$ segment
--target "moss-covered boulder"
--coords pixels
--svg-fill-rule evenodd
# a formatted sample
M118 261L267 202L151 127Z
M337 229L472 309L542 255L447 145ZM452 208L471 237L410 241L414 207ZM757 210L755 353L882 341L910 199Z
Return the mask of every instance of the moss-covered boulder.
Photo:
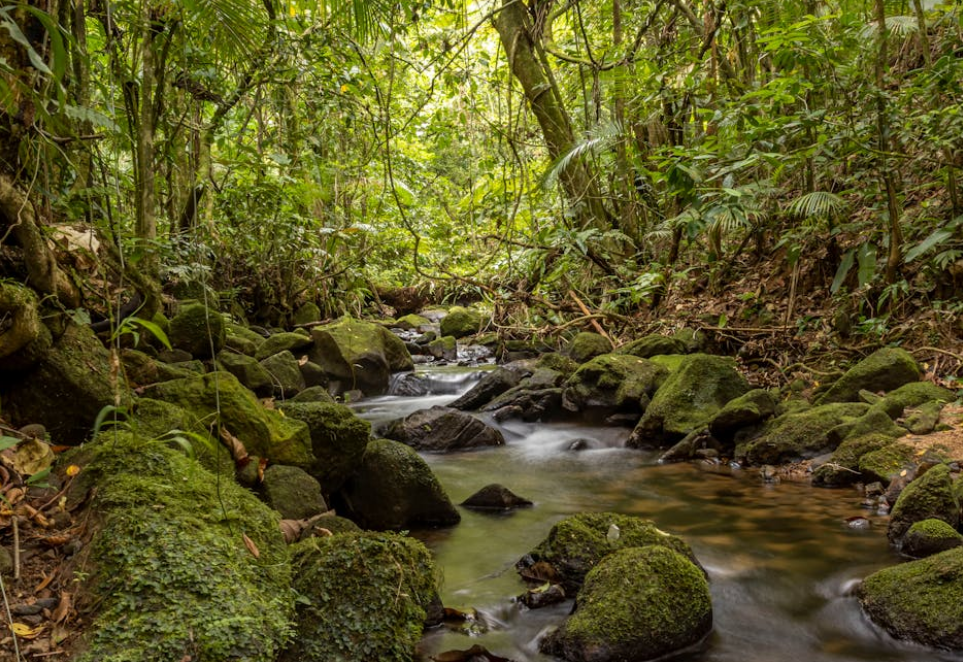
M387 391L391 372L413 370L413 363L404 342L398 337L380 325L346 318L337 322L312 329L314 344L309 353L310 360L322 367L332 382L331 387L338 393L359 389L367 395L377 395Z
M327 507L321 493L321 487L318 481L302 469L284 465L272 465L264 471L260 492L265 503L280 514L282 519L292 519L299 520L306 519L326 511Z
M841 402L854 402L859 400L859 392L864 389L874 392L894 390L908 383L919 381L922 375L922 371L912 355L903 349L887 347L878 350L852 367L815 401L817 405Z
M170 324L169 340L173 347L190 353L194 358L203 359L211 358L224 347L226 339L226 326L223 316L218 311L201 304L195 303L182 306L176 315L171 319Z
M558 630L541 641L541 651L574 662L621 662L625 660L653 660L692 646L703 640L712 629L712 608L708 582L703 572L684 556L664 546L646 546L622 549L607 556L588 574L578 596L573 614Z
M253 357L226 348L217 354L217 364L219 368L234 375L240 383L260 397L268 397L274 392L274 383L271 375L265 367Z
M132 388L163 381L188 377L192 374L191 370L174 365L155 360L142 351L131 349L122 349L120 355L128 385Z
M863 415L852 421L843 424L829 435L841 441L848 438L861 436L869 434L880 434L895 439L905 435L908 430L897 425L893 421L879 405L873 405Z
M78 662L167 662L184 659L274 661L286 639L294 604L288 551L281 536L277 514L258 501L255 496L230 481L219 480L177 450L121 432L109 432L83 450L85 466L72 489L75 500L94 487L92 506L98 517L86 570L92 571L90 582L84 582L86 603L94 606L83 652L77 658Z
M913 524L928 519L940 519L955 529L960 526L960 503L954 491L949 469L944 463L934 466L912 481L904 488L892 509L887 535L892 544L901 544L904 535Z
M866 578L860 585L857 592L860 603L871 619L895 637L940 649L963 650L963 548L956 548L927 558L884 569Z
M440 321L440 332L442 336L453 336L456 338L460 338L478 333L482 330L483 320L481 313L476 310L459 306L453 306L448 312Z
M289 332L280 332L270 336L257 348L255 356L259 361L267 358L284 351L288 351L293 354L304 353L313 345L313 341L311 337L301 333Z
M257 348L266 340L263 336L241 325L233 323L227 323L226 327L225 346L233 350L251 357L255 356Z
M613 348L611 340L601 334L593 332L580 332L574 336L565 348L564 354L579 364L584 363L598 356L612 352Z
M728 358L703 354L695 354L686 356L676 371L672 372L656 392L650 404L627 442L627 446L640 448L670 445L680 440L694 430L705 425L730 401L746 393L750 388L744 377L736 370L734 361Z
M298 361L290 351L283 350L260 361L260 364L270 376L273 388L273 394L279 398L285 398L292 397L304 389L306 385Z
M665 547L679 553L694 563L698 563L690 547L680 538L659 530L652 521L633 516L609 512L579 514L565 518L554 525L546 538L537 545L532 551L515 564L522 577L536 577L561 584L567 595L574 595L581 586L587 573L606 556L617 550L655 545Z
M829 460L814 470L812 477L812 485L820 487L840 487L854 484L864 478L860 467L860 461L863 456L893 444L893 438L884 434L872 433L846 439L833 452Z
M201 465L213 473L234 476L235 462L226 446L214 438L207 426L188 410L167 402L145 398L138 398L134 403L131 418L129 424L138 436L162 442L173 448L190 448L190 452Z
M294 546L295 589L302 598L297 607L297 633L289 649L281 657L281 662L359 662L364 661L409 662L415 659L415 647L419 640L429 612L437 601L437 586L432 558L427 549L418 541L395 534L346 532L335 536L309 539Z
M902 415L905 409L922 405L929 402L947 403L952 402L956 399L955 393L947 389L938 386L930 382L911 382L887 393L876 405L881 408L894 420Z
M795 412L790 412L770 421L760 436L737 449L737 456L754 465L777 464L815 456L833 450L840 440L830 438L830 432L839 425L851 422L866 413L869 406L862 403L837 403Z
M615 353L635 356L641 358L648 358L661 355L683 355L688 353L687 345L682 339L658 334L651 334L635 340L617 349Z
M915 449L912 445L897 441L891 441L891 443L881 446L877 449L868 451L859 458L859 470L865 480L869 482L878 481L885 485L904 472L913 468L916 464Z
M955 529L944 521L936 519L926 519L913 524L904 536L901 551L904 555L915 558L923 558L955 548L963 546L963 536Z
M318 305L312 302L306 302L297 308L293 313L291 317L291 323L296 326L308 325L321 320L322 313Z
M460 522L460 516L426 462L410 446L387 439L377 439L368 443L361 465L336 496L336 509L365 528L380 530L399 530L420 527L447 526Z
M52 343L52 334L41 320L40 306L36 293L26 286L10 281L0 282L0 319L4 320L0 328L0 371L22 371L34 365L48 353Z
M449 361L453 361L457 360L457 341L454 336L445 336L430 341L426 346L427 352L434 358Z
M143 396L172 403L186 409L207 426L213 426L219 414L221 424L244 444L248 452L276 463L308 468L314 461L307 424L264 408L251 391L243 387L234 375L221 371L216 371L205 375L155 384L144 391Z
M339 489L353 472L359 467L370 437L370 424L357 416L349 408L339 404L316 401L312 402L289 402L281 404L279 408L287 417L305 422L310 430L311 446L315 460L308 468L309 473L319 481L325 494L329 494Z
M415 314L408 314L397 319L394 325L395 328L406 330L414 330L423 331L428 329L432 326L432 322L425 317Z
M765 389L754 389L730 401L709 421L709 429L713 436L722 442L731 442L739 431L748 428L759 425L771 417L776 412L776 402L771 393Z
M329 404L335 404L336 400L323 386L310 386L288 400L288 403L309 403L313 402Z
M98 414L104 407L117 404L128 405L130 400L126 386L118 382L111 369L111 356L89 328L70 323L45 355L29 369L14 378L6 374L0 381L0 399L4 419L17 424L39 423L45 426L56 444L80 444L90 435Z
M931 401L905 411L905 419L901 425L912 434L919 435L930 434L936 429L940 419L943 403L936 401Z
M504 445L505 441L501 432L473 416L449 407L436 406L426 409L418 410L405 417L388 422L379 431L382 436L404 443L418 450L442 452Z
M580 366L566 382L563 395L563 404L569 411L585 411L592 410L606 414L620 412L641 414L649 404L651 397L667 378L669 374L665 368L645 359L630 355L606 354L594 358Z

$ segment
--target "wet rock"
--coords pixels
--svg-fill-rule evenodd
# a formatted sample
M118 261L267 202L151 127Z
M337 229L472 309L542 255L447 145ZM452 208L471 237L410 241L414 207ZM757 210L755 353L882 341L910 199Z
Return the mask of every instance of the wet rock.
M565 450L572 451L580 451L587 450L599 447L600 445L596 440L585 438L575 438L566 443Z
M409 314L397 319L394 325L395 328L406 330L412 330L425 331L432 325L431 321L425 317L415 314Z
M460 522L460 516L429 467L416 451L404 444L386 439L377 439L369 442L358 470L348 480L338 495L335 504L339 512L366 528L380 530L399 530L422 526L450 526Z
M499 484L489 484L481 489L460 504L465 507L473 510L494 511L503 511L533 505L531 501L515 494L507 488Z
M266 504L280 513L282 519L306 519L326 511L327 507L321 493L321 487L318 481L302 469L295 467L280 465L272 465L265 470L261 487L262 497Z
M812 484L819 487L840 487L854 484L863 479L863 474L860 468L860 461L863 456L893 444L893 438L884 434L873 433L848 439L842 442L833 452L828 461L817 468L813 473Z
M892 391L908 383L920 381L922 371L913 357L904 349L888 347L878 350L852 367L815 401L817 405L842 402L854 402L858 400L860 390L881 391Z
M457 360L457 342L454 336L444 336L428 343L426 347L428 352L433 358L448 361L453 361Z
M566 381L563 396L563 405L568 411L579 412L593 411L597 415L604 416L619 412L641 415L649 404L651 397L666 380L669 374L665 368L648 360L629 355L605 354L585 363Z
M310 386L288 400L289 403L308 403L313 402L329 404L334 404L335 400L325 388L321 386Z
M328 377L321 366L311 361L303 361L303 359L298 361L301 374L306 388L317 387L322 387L327 388L329 381Z
M712 419L709 423L709 429L713 436L722 441L731 442L734 438L737 432L745 428L761 424L775 413L776 403L772 395L766 389L754 389L728 402Z
M274 390L271 373L253 357L238 353L226 348L217 354L217 362L220 368L234 375L240 383L260 397L268 397Z
M452 408L462 410L476 410L486 405L496 398L518 385L522 378L529 376L533 370L529 367L518 364L511 364L507 366L500 366L485 374L471 389L450 404Z
M577 598L574 613L560 628L541 641L540 651L574 662L620 662L624 660L649 660L662 657L692 646L703 640L712 629L712 608L708 582L702 571L686 557L663 546L644 546L619 550L605 557L587 576Z
M884 569L866 578L857 589L857 595L863 608L872 620L896 638L909 640L923 645L946 650L963 650L963 548L958 547L926 558Z
M683 355L689 353L686 342L679 338L657 334L651 334L635 340L617 349L615 353L634 356L647 359L659 355Z
M890 444L880 446L877 450L872 450L862 455L859 459L859 469L865 479L871 481L878 481L882 483L889 484L903 473L911 470L915 465L915 448L909 444L893 440Z
M359 388L367 395L377 395L387 392L391 372L413 371L414 364L402 340L380 325L344 318L338 322L312 329L314 344L309 353L310 360L321 366L330 379L332 388L339 393Z
M520 603L531 609L536 609L548 606L562 602L567 598L564 590L560 585L554 584L548 584L537 588L531 589L520 595L515 599Z
M705 451L712 451L717 457L722 448L718 442L706 429L692 431L658 458L660 463L668 463L688 461L697 457L706 457Z
M442 336L452 336L457 339L478 333L482 330L483 320L481 313L473 309L457 306L453 306L448 312L440 321L440 332Z
M430 383L428 379L413 372L411 373L402 373L398 375L391 385L389 392L392 395L410 397L417 397L427 395L430 389Z
M197 303L182 306L178 313L171 319L169 338L171 345L190 354L192 358L203 359L211 358L224 347L226 339L226 327L223 316L219 312Z
M260 364L270 375L274 395L279 398L285 398L292 397L304 389L306 385L298 361L290 351L284 350L273 354L259 362Z
M572 339L564 350L564 354L569 357L578 364L584 363L598 356L612 352L613 348L611 340L600 334L592 332L580 332Z
M917 435L923 435L932 433L936 428L939 421L943 403L932 401L923 404L918 407L906 411L906 417L902 424L911 433Z
M937 519L927 519L914 523L904 536L901 551L904 555L914 558L923 558L958 547L963 546L963 536L955 529L944 521Z
M876 403L881 408L894 420L900 417L906 408L917 407L931 401L944 403L953 402L956 398L955 394L949 390L938 386L930 382L922 382L914 381L889 392Z
M501 432L466 413L447 407L437 406L417 411L406 417L389 422L381 428L382 436L404 443L418 450L440 452L501 445L505 443Z
M339 489L361 464L370 436L370 424L354 414L352 410L342 405L316 401L312 402L288 402L280 404L279 408L288 418L304 422L309 429L311 449L314 460L307 468L308 472L319 481L325 494L329 494Z
M933 467L907 485L900 495L893 507L887 532L887 536L892 544L899 545L912 524L928 519L940 519L955 529L960 525L960 503L953 489L953 485L948 466L941 464Z
M759 436L736 450L737 457L744 458L746 462L757 465L770 464L781 464L800 459L814 457L822 453L832 451L839 442L832 442L829 432L841 424L854 420L866 412L870 406L860 403L837 403L785 414L770 421Z
M304 353L313 346L313 341L311 337L301 333L289 332L282 332L271 335L260 344L256 351L255 358L260 361L268 358L280 352L288 351L293 354Z
M503 394L482 408L482 411L491 411L498 422L513 418L517 418L528 422L560 420L569 415L562 409L562 388L548 388L537 390L529 390L520 385Z
M190 376L191 371L174 365L155 360L142 351L131 349L121 349L121 360L130 387L137 387L163 381L182 378Z

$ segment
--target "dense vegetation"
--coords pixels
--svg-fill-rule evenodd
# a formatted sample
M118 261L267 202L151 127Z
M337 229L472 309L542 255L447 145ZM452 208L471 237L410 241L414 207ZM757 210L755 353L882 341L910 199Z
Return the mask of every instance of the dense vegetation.
M197 284L250 318L277 324L299 303L312 299L331 315L359 310L381 299L401 310L414 301L486 297L505 326L561 323L579 296L591 310L618 321L649 309L663 315L672 295L729 296L734 305L703 306L704 324L760 326L820 326L813 311L839 308L838 327L883 339L910 316L930 315L924 344L948 343L962 314L956 292L963 278L963 203L960 190L963 27L958 4L931 0L725 1L652 0L320 2L265 0L99 1L33 0L0 7L0 273L57 296L65 308L103 310L137 289L155 307L163 285L198 294ZM48 242L55 224L94 229L102 244L95 272Z

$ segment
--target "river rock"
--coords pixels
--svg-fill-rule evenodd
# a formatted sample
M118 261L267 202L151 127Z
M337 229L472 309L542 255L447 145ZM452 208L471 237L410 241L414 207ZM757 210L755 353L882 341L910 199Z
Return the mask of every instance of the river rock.
M293 354L305 353L308 349L312 347L314 342L310 336L302 333L290 332L282 332L271 335L260 344L256 351L255 358L260 361L268 358L280 352L289 351Z
M326 511L327 507L321 493L321 487L318 481L301 468L282 465L273 465L265 469L260 489L263 500L273 509L279 512L282 519L306 519Z
M725 404L750 390L745 378L736 371L734 361L728 358L703 354L693 354L685 357L676 371L671 373L655 393L650 404L625 445L635 448L658 447L675 443L691 432L707 424L722 408Z
M410 356L402 340L380 325L346 318L335 323L315 328L311 332L315 343L309 354L310 360L321 366L330 378L332 387L338 394L359 388L367 395L377 395L387 392L391 372L412 371L414 366Z
M579 592L573 614L560 628L541 641L540 651L574 662L621 662L627 660L653 660L692 646L703 640L712 629L712 608L708 582L703 572L686 557L664 546L651 545L618 550L607 556L586 576L584 585Z
M492 412L496 421L503 421L511 419L519 419L529 422L541 421L545 422L562 419L569 415L562 409L562 396L563 390L559 387L531 390L521 385L511 389L483 407L481 411Z
M533 504L530 500L520 497L507 488L499 484L489 484L481 489L460 504L465 507L473 510L492 511L504 511L522 507L532 506Z
M736 449L736 456L751 465L780 464L804 458L810 458L834 450L839 440L832 441L829 432L841 424L854 421L869 409L868 405L861 403L836 403L799 411L793 411L770 421L759 436Z
M428 343L426 347L427 351L433 358L448 361L453 361L457 360L457 342L454 336L444 336L444 337L433 340Z
M433 561L430 553L418 540L394 534L362 532L310 539L293 546L294 591L307 598L297 603L296 634L279 662L398 661L414 659L416 647L429 614L438 604L438 592Z
M227 323L226 328L225 347L232 349L237 352L253 357L255 356L257 349L265 340L263 336L241 325L233 323Z
M287 402L279 405L280 410L288 417L304 422L309 427L312 453L315 459L307 471L319 481L325 494L329 494L338 490L359 467L370 437L370 424L357 416L348 408L338 403L317 402Z
M874 392L894 390L908 383L920 381L922 371L912 355L903 349L888 347L878 350L852 367L815 401L817 405L841 402L854 402L859 400L859 392L864 389Z
M814 470L812 477L812 485L819 487L840 487L853 484L864 479L860 466L860 459L869 453L879 450L893 444L893 438L885 434L871 433L844 440L834 451L828 461Z
M902 416L905 409L913 407L918 407L929 402L947 403L952 402L956 399L955 393L947 389L938 386L930 382L910 382L882 396L875 405L881 408L894 420Z
M154 383L187 377L191 375L191 371L174 365L155 360L142 351L126 348L121 350L120 355L128 385L132 388Z
M327 389L322 386L310 386L289 399L287 403L307 403L314 402L332 404L336 402Z
M963 597L960 592L963 585L963 546L933 556L884 569L866 578L857 589L857 595L863 608L872 620L896 638L909 640L930 647L958 651L963 649Z
M562 585L568 595L574 595L581 586L586 574L610 553L620 549L653 545L666 547L679 553L694 563L698 564L690 547L682 539L659 530L652 521L628 515L608 512L578 514L565 518L554 525L546 538L515 565L522 577L551 581Z
M274 395L279 398L285 398L292 397L304 389L306 385L298 361L290 351L283 350L260 361L260 365L270 374L273 388Z
M220 312L198 303L182 305L180 309L170 322L169 341L174 348L188 352L193 358L202 359L207 359L211 358L224 347L226 339L226 327L224 319Z
M617 354L629 355L647 359L659 355L683 355L689 353L686 343L680 338L664 336L657 334L651 334L630 342L616 350Z
M940 519L955 529L960 526L960 503L954 491L949 469L946 464L937 464L905 486L893 507L887 532L887 536L891 543L897 545L901 544L904 535L914 523L929 519Z
M327 389L329 382L328 377L321 366L311 361L304 361L303 358L298 361L300 371L306 388L317 387L323 387Z
M217 354L217 363L220 368L234 375L240 383L260 397L268 397L273 393L274 387L271 375L266 368L253 357L235 352L228 347Z
M309 301L298 307L293 313L291 317L291 323L296 326L308 325L321 320L322 314L320 307L316 304ZM293 349L289 347L286 349Z
M642 414L648 405L651 397L667 378L669 373L665 368L645 359L629 355L606 354L594 358L580 366L566 382L563 394L563 406L569 411L591 411L603 416L618 413Z
M453 306L448 312L440 321L440 332L442 336L454 336L456 339L475 334L480 332L483 322L482 315L477 310L466 308L459 306Z
M564 351L564 354L579 364L584 363L598 356L612 352L613 348L611 340L600 334L592 332L580 332L570 341Z
M923 558L958 547L963 546L963 536L955 529L944 521L936 519L926 519L913 524L904 536L901 551L904 555L914 558Z
M507 366L500 366L487 373L469 390L448 406L461 410L476 410L487 404L496 397L516 386L524 376L531 374L531 369L520 369L515 363Z
M360 467L347 481L337 496L338 511L368 529L385 530L399 530L422 526L450 526L458 523L461 518L428 465L410 446L387 439L377 439L368 443Z
M730 401L709 421L709 429L714 437L724 443L731 443L739 431L759 425L769 419L776 411L776 401L767 389L754 389Z
M419 410L406 417L389 422L382 427L380 431L383 436L406 444L418 450L442 452L492 446L504 445L504 438L501 432L470 415L449 407L434 406L428 409Z
M920 435L930 434L935 430L939 422L941 413L943 407L943 403L936 401L931 401L911 409L905 410L905 418L902 422L902 426L906 428L911 434Z
M398 318L393 326L396 328L404 330L416 330L422 332L429 330L433 323L427 318L417 314L409 314L402 317Z
M169 446L189 446L195 459L211 473L234 476L235 462L226 445L214 437L208 427L210 421L198 420L194 414L184 408L167 402L145 398L138 398L134 404L133 413L137 434L148 439L165 440Z
M894 441L889 444L882 446L876 450L872 450L862 455L859 459L859 469L865 480L869 482L878 481L887 485L902 474L913 469L916 464L916 450L914 446L903 442Z

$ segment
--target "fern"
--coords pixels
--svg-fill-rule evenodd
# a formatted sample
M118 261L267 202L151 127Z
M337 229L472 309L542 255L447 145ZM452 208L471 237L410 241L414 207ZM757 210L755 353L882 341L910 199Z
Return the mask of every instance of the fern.
M845 200L836 194L823 191L815 191L801 196L792 201L788 208L789 213L802 219L809 220L840 215L846 206Z
M544 188L551 188L557 181L560 174L564 171L575 161L587 154L593 153L612 146L623 133L623 126L618 121L610 121L597 126L581 141L576 143L565 153L555 160L543 176L540 185Z

